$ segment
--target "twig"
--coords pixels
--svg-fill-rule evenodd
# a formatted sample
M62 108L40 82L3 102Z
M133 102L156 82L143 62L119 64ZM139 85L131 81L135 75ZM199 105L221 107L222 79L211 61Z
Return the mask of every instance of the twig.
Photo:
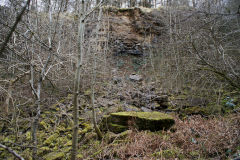
M0 147L6 149L8 152L12 154L16 157L21 160L24 160L24 158L15 152L15 151L8 147L2 144L0 144Z
M103 0L100 2L100 3L87 13L86 13L82 19L84 21L90 14L103 5L104 1L103 3Z

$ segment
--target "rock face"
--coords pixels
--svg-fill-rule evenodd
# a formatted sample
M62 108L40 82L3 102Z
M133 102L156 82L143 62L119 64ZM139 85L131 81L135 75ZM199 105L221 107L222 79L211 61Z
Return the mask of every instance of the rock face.
M141 56L145 54L145 48L148 47L143 45L147 38L153 43L158 40L160 36L166 33L166 24L164 23L161 11L157 10L152 10L151 12L147 12L140 8L132 8L122 9L112 8L108 8L109 17L110 25L110 46L112 46L113 52L117 55L126 55Z
M119 112L115 113L111 113L110 115L104 117L104 119L101 126L103 130L109 130L115 133L119 133L129 129L130 127L136 128L139 130L145 130L156 131L165 129L169 129L175 122L172 116L163 113L157 112Z

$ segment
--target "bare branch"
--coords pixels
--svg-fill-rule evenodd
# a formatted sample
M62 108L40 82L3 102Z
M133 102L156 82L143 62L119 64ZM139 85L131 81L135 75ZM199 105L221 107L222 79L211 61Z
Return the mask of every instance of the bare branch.
M16 157L21 160L24 160L24 158L17 153L15 153L17 152L8 147L2 144L0 144L0 147L5 149L10 153L14 155Z
M14 24L11 28L11 29L2 45L0 51L0 58L3 54L3 52L4 52L8 42L9 42L10 39L18 24L20 22L23 15L27 7L30 3L31 0L28 0L24 7L22 9L19 15L18 15Z

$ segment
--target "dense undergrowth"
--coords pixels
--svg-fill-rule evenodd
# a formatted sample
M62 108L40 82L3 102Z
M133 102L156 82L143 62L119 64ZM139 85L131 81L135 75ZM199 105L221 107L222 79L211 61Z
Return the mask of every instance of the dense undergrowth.
M100 159L108 158L113 159L117 157L121 159L176 159L174 158L183 159L227 159L230 155L239 156L240 152L239 150L240 118L240 114L235 114L225 118L215 118L205 119L200 116L192 116L183 121L177 118L176 119L176 124L172 131L166 131L154 133L150 132L144 131L139 132L134 130L127 135L125 139L120 140L117 138L113 140L110 144L107 144L103 141L100 148L103 148L96 157Z

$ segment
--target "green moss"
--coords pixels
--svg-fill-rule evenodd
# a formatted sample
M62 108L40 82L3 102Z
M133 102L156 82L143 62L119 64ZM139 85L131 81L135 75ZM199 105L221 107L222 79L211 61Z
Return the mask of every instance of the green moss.
M84 134L92 130L92 124L86 123L84 123L81 125L85 128L83 130L79 130L79 134Z
M47 138L45 137L47 137L49 136L45 133L47 132L43 130L39 130L41 131L38 131L37 136L39 141L42 142Z
M92 91L93 90L89 89L85 91L84 94L86 96L90 96L92 92Z
M48 115L52 113L49 111L45 111L44 114L48 114Z
M162 106L159 104L159 103L155 102L154 104L155 108L158 108Z
M170 159L171 158L175 158L177 155L176 151L172 150L164 150L162 154L164 158Z
M51 148L44 146L46 147L41 147L40 150L45 151L49 151L50 149Z
M99 150L92 155L91 157L94 157L102 152L102 149Z
M120 133L127 130L129 128L126 126L115 124L111 123L109 124L109 128L112 132L116 133Z
M70 152L72 147L66 147L61 150L65 153L66 153Z
M43 155L47 153L51 150L49 147L45 146L40 148L39 147L38 154L39 156Z
M73 96L73 94L67 94L69 95L65 98L68 100L72 100Z
M56 132L55 134L52 135L43 142L44 145L49 145L55 141L56 141L59 136Z
M48 154L43 157L45 160L53 160L60 159L64 158L64 154L65 156L64 152L52 152Z
M154 157L162 157L162 151L158 152L156 152L151 155Z
M14 158L16 157L12 157L14 156L8 152L9 151L3 150L4 151L0 152L0 159L6 160L4 159L11 160L16 160Z
M111 116L131 117L142 118L140 119L156 120L170 119L174 119L171 116L163 113L157 112L119 112L115 113L111 113Z
M71 140L67 141L64 145L65 146L71 146L72 145L72 141Z
M40 124L40 127L42 127L46 130L48 130L50 126L49 125L48 123L43 120L44 121L42 121L38 124Z
M59 147L64 146L68 143L68 145L71 141L72 140L67 140L69 139L65 136L63 137L58 137L56 141L57 141L55 146Z
M4 142L10 142L14 143L15 138L14 135L10 135L10 136L5 137L3 141Z
M75 156L79 159L82 159L83 157L83 155L81 154L77 154L77 156Z
M31 160L32 160L32 152L29 148L25 150L21 153L24 159Z
M60 133L61 132L67 132L69 130L67 129L66 129L64 125L59 125L58 127L57 125L56 132Z
M72 138L72 134L67 134L68 139L69 138Z
M27 131L25 134L26 138L26 140L31 140L32 136L31 135L31 131Z
M68 97L66 98L64 98L59 101L51 106L49 108L53 110L54 111L59 111L60 109L59 110L59 105L63 103L67 100L69 100Z
M118 134L119 139L125 139L128 135L132 133L132 131L131 130L127 130L123 132L119 135Z

